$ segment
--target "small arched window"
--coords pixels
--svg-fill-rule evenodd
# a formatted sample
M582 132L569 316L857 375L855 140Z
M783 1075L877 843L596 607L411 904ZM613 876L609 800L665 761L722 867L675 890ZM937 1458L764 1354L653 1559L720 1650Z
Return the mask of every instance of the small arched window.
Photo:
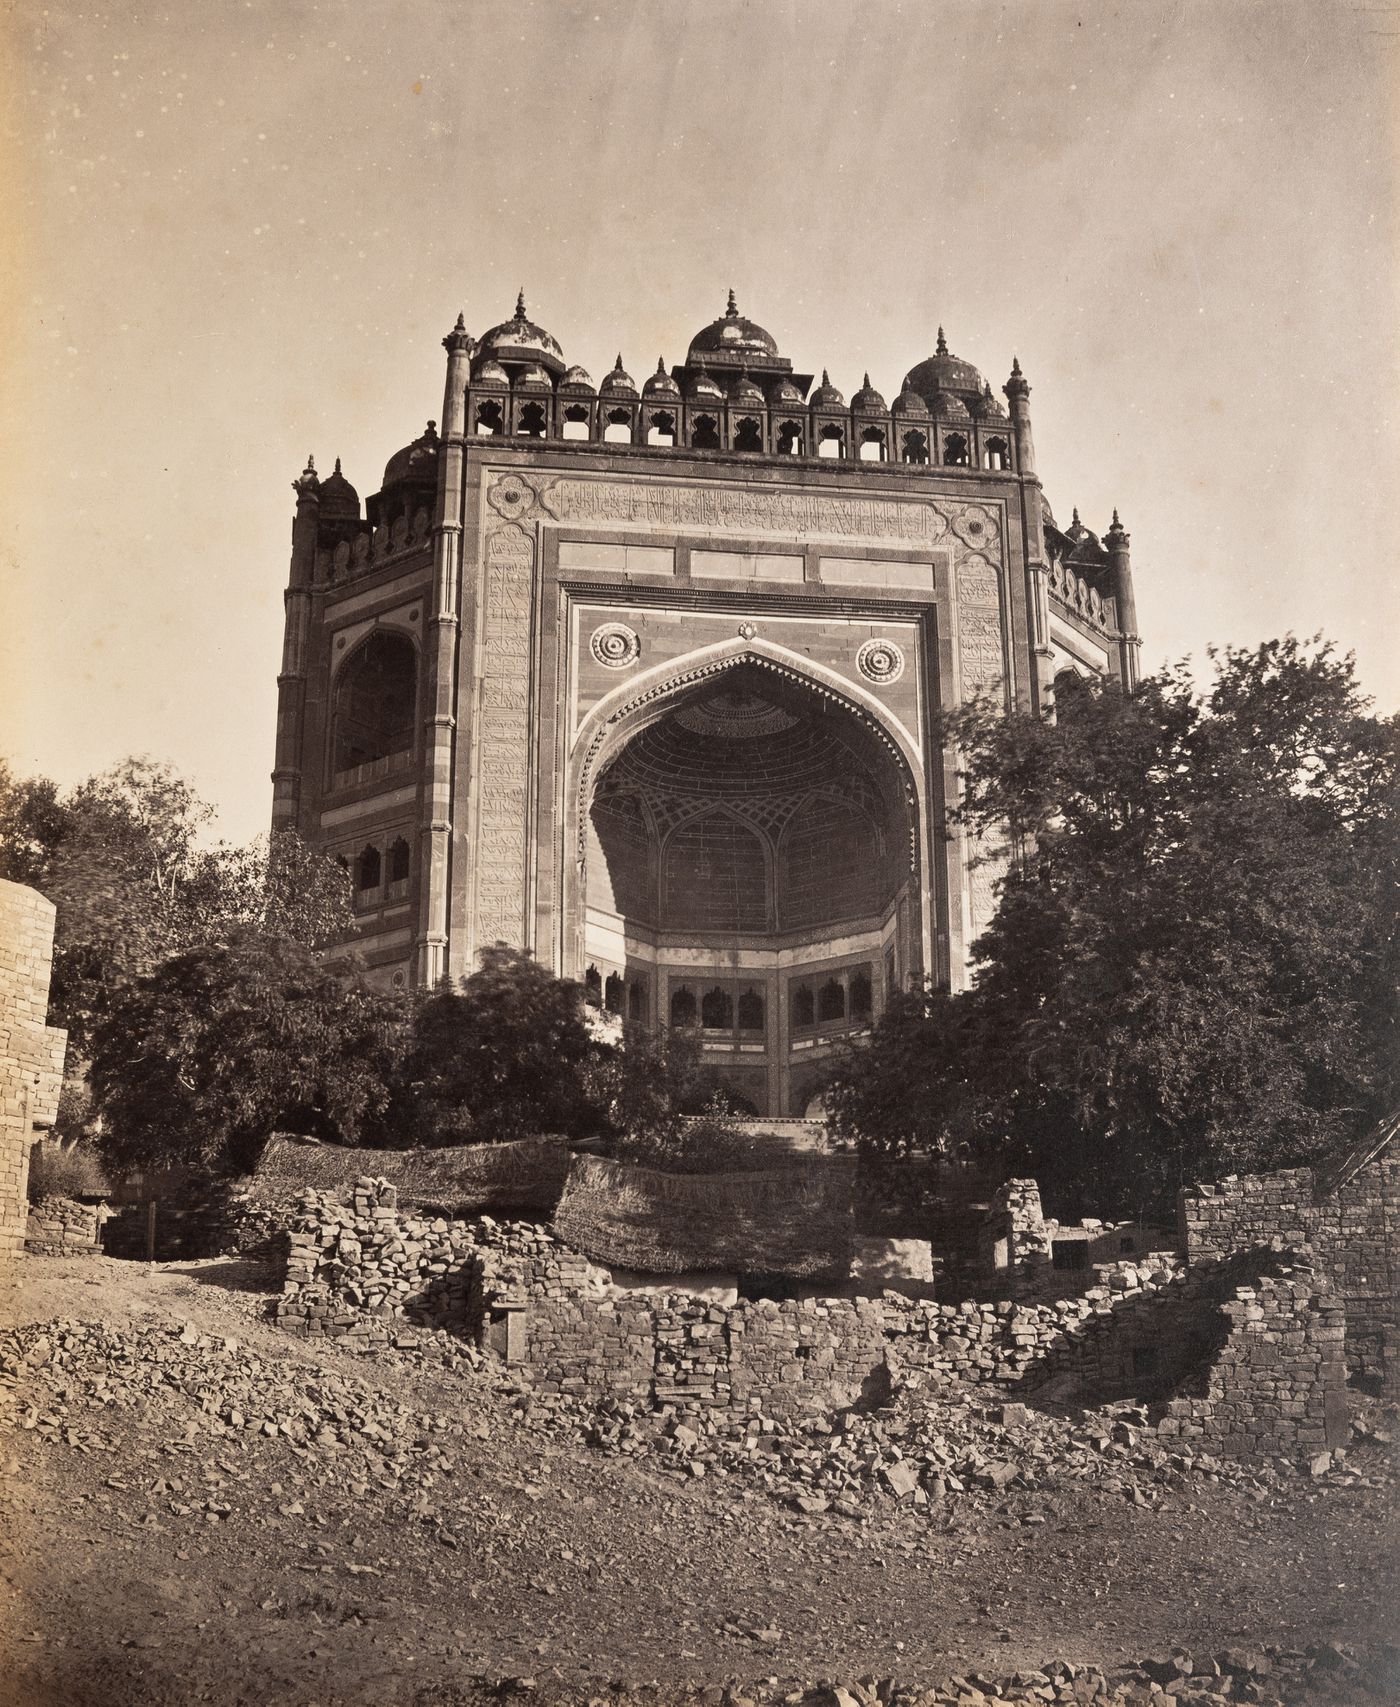
M813 990L809 985L801 984L792 988L790 995L790 1014L791 1024L794 1030L810 1028L815 1022L815 1000Z
M643 1024L646 1020L646 1006L647 988L645 980L638 978L627 980L627 1012L629 1021L635 1024Z
M737 1004L737 1025L740 1032L760 1032L764 1031L765 1007L762 995L751 987L740 993Z
M608 1012L619 1015L623 1012L624 1002L624 980L616 973L609 973L604 988L604 1006Z
M533 402L522 406L519 412L517 432L519 436L525 436L538 439L546 436L546 412L543 404Z
M919 430L910 430L903 435L902 444L902 460L905 464L918 465L927 465L930 461L927 435Z
M687 986L680 986L672 992L670 1000L670 1024L677 1028L686 1028L694 1025L697 1018L697 1006L694 994Z
M782 423L779 428L776 441L778 454L787 455L801 455L803 451L804 437L801 423L789 420Z
M496 436L502 434L504 427L502 411L500 403L493 400L487 400L478 404L476 412L476 436Z
M970 461L967 436L960 433L951 433L944 436L943 465L948 466L969 466Z
M417 655L412 641L405 635L384 628L371 634L347 659L336 676L333 697L333 769L342 779L366 766L380 764L386 769L411 757L414 741L417 686Z
M628 409L614 408L607 413L604 437L605 442L620 443L630 443L632 439L631 414Z
M355 887L357 895L363 895L377 891L381 885L382 862L380 851L376 846L367 844L357 856L355 867Z
M846 1016L846 993L840 982L833 978L822 987L818 996L818 1021L823 1022L842 1020Z
M818 438L818 457L840 459L844 453L844 434L841 428L832 422L821 428Z
M705 1030L731 1030L733 1026L733 1002L729 993L717 985L706 992L701 1003L701 1023Z
M762 429L759 421L751 417L744 417L738 422L734 437L734 449L742 452L757 453L763 450L763 440Z
M601 1006L602 996L602 978L597 966L591 965L586 970L584 982L585 1000L588 1005L596 1007Z
M671 412L661 411L651 415L647 435L648 445L674 446L676 442L676 418Z
M984 448L984 467L990 470L1005 470L1010 468L1009 442L1003 437L998 436L987 439Z
M852 1018L869 1018L872 1011L872 983L867 971L861 970L852 977L850 983L850 1010Z
M407 839L401 836L393 841L388 850L387 867L387 880L391 888L406 888L410 874L410 848Z
M692 424L691 439L692 448L711 449L721 449L717 419L709 415L701 415L696 417Z
M564 412L562 426L562 437L567 440L587 440L589 436L589 418L590 412L587 406L580 404L574 404L567 407Z
M863 432L859 448L859 459L863 461L884 461L886 452L886 443L883 429L876 427L868 427Z

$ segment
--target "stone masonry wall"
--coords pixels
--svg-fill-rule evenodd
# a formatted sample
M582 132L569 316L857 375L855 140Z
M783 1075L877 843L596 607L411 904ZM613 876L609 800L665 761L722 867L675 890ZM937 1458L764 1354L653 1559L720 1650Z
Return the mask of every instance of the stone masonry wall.
M1181 1235L1189 1263L1218 1260L1251 1246L1313 1251L1339 1293L1346 1310L1346 1361L1352 1374L1376 1379L1387 1393L1400 1398L1400 1158L1380 1157L1317 1203L1313 1171L1303 1168L1229 1179L1183 1191L1180 1200Z
M1344 1350L1345 1306L1322 1273L1301 1264L1242 1286L1219 1307L1225 1326L1225 1342L1192 1393L1171 1400L1158 1431L1227 1456L1278 1455L1300 1460L1346 1444L1348 1433Z
M25 1248L30 1254L51 1255L98 1255L102 1251L100 1229L111 1213L105 1205L90 1205L56 1194L50 1194L42 1197L29 1208L26 1230Z
M54 905L31 888L0 880L0 1262L11 1258L23 1248L26 1224L29 1153L35 1129L51 1125L57 1111L66 1034L46 1024L55 914Z
M1281 1323L1284 1294L1266 1290L1271 1338L1255 1334L1259 1266L1204 1263L1188 1273L1154 1260L1124 1265L1082 1295L1054 1301L944 1304L888 1292L879 1297L741 1301L731 1306L684 1294L633 1293L613 1287L607 1275L534 1224L400 1217L393 1188L366 1176L346 1195L305 1193L277 1315L288 1331L364 1342L411 1340L418 1319L488 1339L537 1390L591 1400L624 1399L740 1431L755 1416L790 1419L880 1398L903 1372L1088 1400L1128 1397L1160 1400L1185 1390L1196 1408L1173 1416L1177 1430L1280 1455L1312 1448L1334 1360L1320 1355L1341 1322L1335 1298L1321 1305L1317 1283L1288 1298L1299 1320ZM1249 1386L1256 1426L1244 1431L1200 1371L1227 1352ZM1233 1347L1237 1329L1248 1336L1245 1355Z

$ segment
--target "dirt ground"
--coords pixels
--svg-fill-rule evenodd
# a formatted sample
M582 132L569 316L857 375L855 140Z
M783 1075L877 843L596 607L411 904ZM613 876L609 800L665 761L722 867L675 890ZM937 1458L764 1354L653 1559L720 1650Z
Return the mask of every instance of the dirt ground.
M1331 1643L1369 1653L1397 1637L1397 1525L1389 1491L1377 1482L1293 1480L1270 1488L1195 1482L1148 1510L1091 1483L1020 1495L985 1509L912 1510L889 1499L862 1518L802 1514L726 1477L685 1478L656 1463L605 1457L518 1407L502 1371L442 1368L394 1352L368 1356L288 1338L264 1320L265 1278L230 1260L168 1265L30 1258L0 1280L0 1331L19 1327L0 1386L2 1702L17 1707L182 1707L191 1703L389 1707L487 1700L481 1679L531 1678L534 1700L583 1701L655 1683L652 1700L768 1679L768 1690L867 1675L931 1684L957 1673L1002 1677L1058 1659L1112 1668L1183 1645L1196 1652ZM264 1393L314 1419L291 1434L257 1412Z

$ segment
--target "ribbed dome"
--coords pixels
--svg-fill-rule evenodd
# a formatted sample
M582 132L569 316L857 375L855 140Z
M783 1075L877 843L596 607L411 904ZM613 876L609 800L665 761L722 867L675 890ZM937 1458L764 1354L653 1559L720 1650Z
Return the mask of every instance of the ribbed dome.
M1008 416L1005 407L993 392L989 383L985 385L980 401L979 414L985 418L997 418L1004 419Z
M487 360L473 371L473 385L478 386L492 385L509 388L509 377L503 366L493 360Z
M334 470L330 477L319 485L318 493L321 519L359 519L360 503L358 492L342 474L340 458L336 458Z
M770 404L775 408L803 408L803 397L801 389L789 379L780 379L772 388L769 395Z
M952 391L944 391L936 394L930 399L934 412L944 419L962 420L971 418L967 404L962 397Z
M759 407L765 407L766 399L761 388L750 377L746 371L742 371L738 379L734 382L730 395L731 402L737 405Z
M934 397L941 392L959 394L966 398L980 398L985 384L983 377L973 365L949 353L943 331L940 326L935 353L912 369L905 377L903 388L915 390L933 406Z
M421 484L436 484L439 443L435 421L430 420L423 435L391 457L385 469L382 485L383 490L406 483Z
M905 388L894 401L892 413L900 417L910 417L928 419L929 409L923 398L915 391Z
M862 385L852 398L851 407L853 411L864 413L886 413L886 404L882 395L872 387L868 371L864 376Z
M528 319L523 291L519 294L513 318L487 331L479 342L473 364L474 369L492 359L514 362L536 361L555 377L562 373L566 365L560 345L549 333Z
M591 377L581 365L573 365L568 368L559 383L559 390L585 392L592 394L595 390Z
M518 373L515 382L516 389L536 389L553 390L553 384L549 374L537 363L532 363Z
M621 394L633 397L637 396L637 388L633 380L623 367L621 357L619 353L614 367L604 378L599 393L604 396Z
M646 381L643 387L643 395L648 397L655 396L665 396L673 398L680 398L680 388L674 379L666 371L663 360L659 357L657 369Z
M813 391L810 401L811 407L826 409L845 409L845 397L838 388L831 384L827 370L823 369L820 385Z
M723 391L710 374L702 366L694 374L690 382L687 395L690 400L723 401Z
M777 343L770 333L756 323L739 314L734 293L731 289L725 314L698 333L690 343L687 364L692 366L705 353L714 352L772 358L778 355Z

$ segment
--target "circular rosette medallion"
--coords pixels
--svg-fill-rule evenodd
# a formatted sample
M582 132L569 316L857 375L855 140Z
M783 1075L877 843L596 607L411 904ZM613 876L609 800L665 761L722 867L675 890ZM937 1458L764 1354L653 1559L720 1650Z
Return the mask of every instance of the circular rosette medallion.
M496 512L509 521L517 521L530 509L535 497L534 489L526 482L511 474L502 477L493 483L488 493L489 502Z
M635 663L640 655L641 646L639 636L632 628L620 623L609 623L599 626L593 633L590 640L590 650L597 662L608 668L623 669Z
M901 649L891 641L880 639L867 641L859 650L856 661L858 669L863 676L880 686L891 683L901 678L905 668L905 661Z

